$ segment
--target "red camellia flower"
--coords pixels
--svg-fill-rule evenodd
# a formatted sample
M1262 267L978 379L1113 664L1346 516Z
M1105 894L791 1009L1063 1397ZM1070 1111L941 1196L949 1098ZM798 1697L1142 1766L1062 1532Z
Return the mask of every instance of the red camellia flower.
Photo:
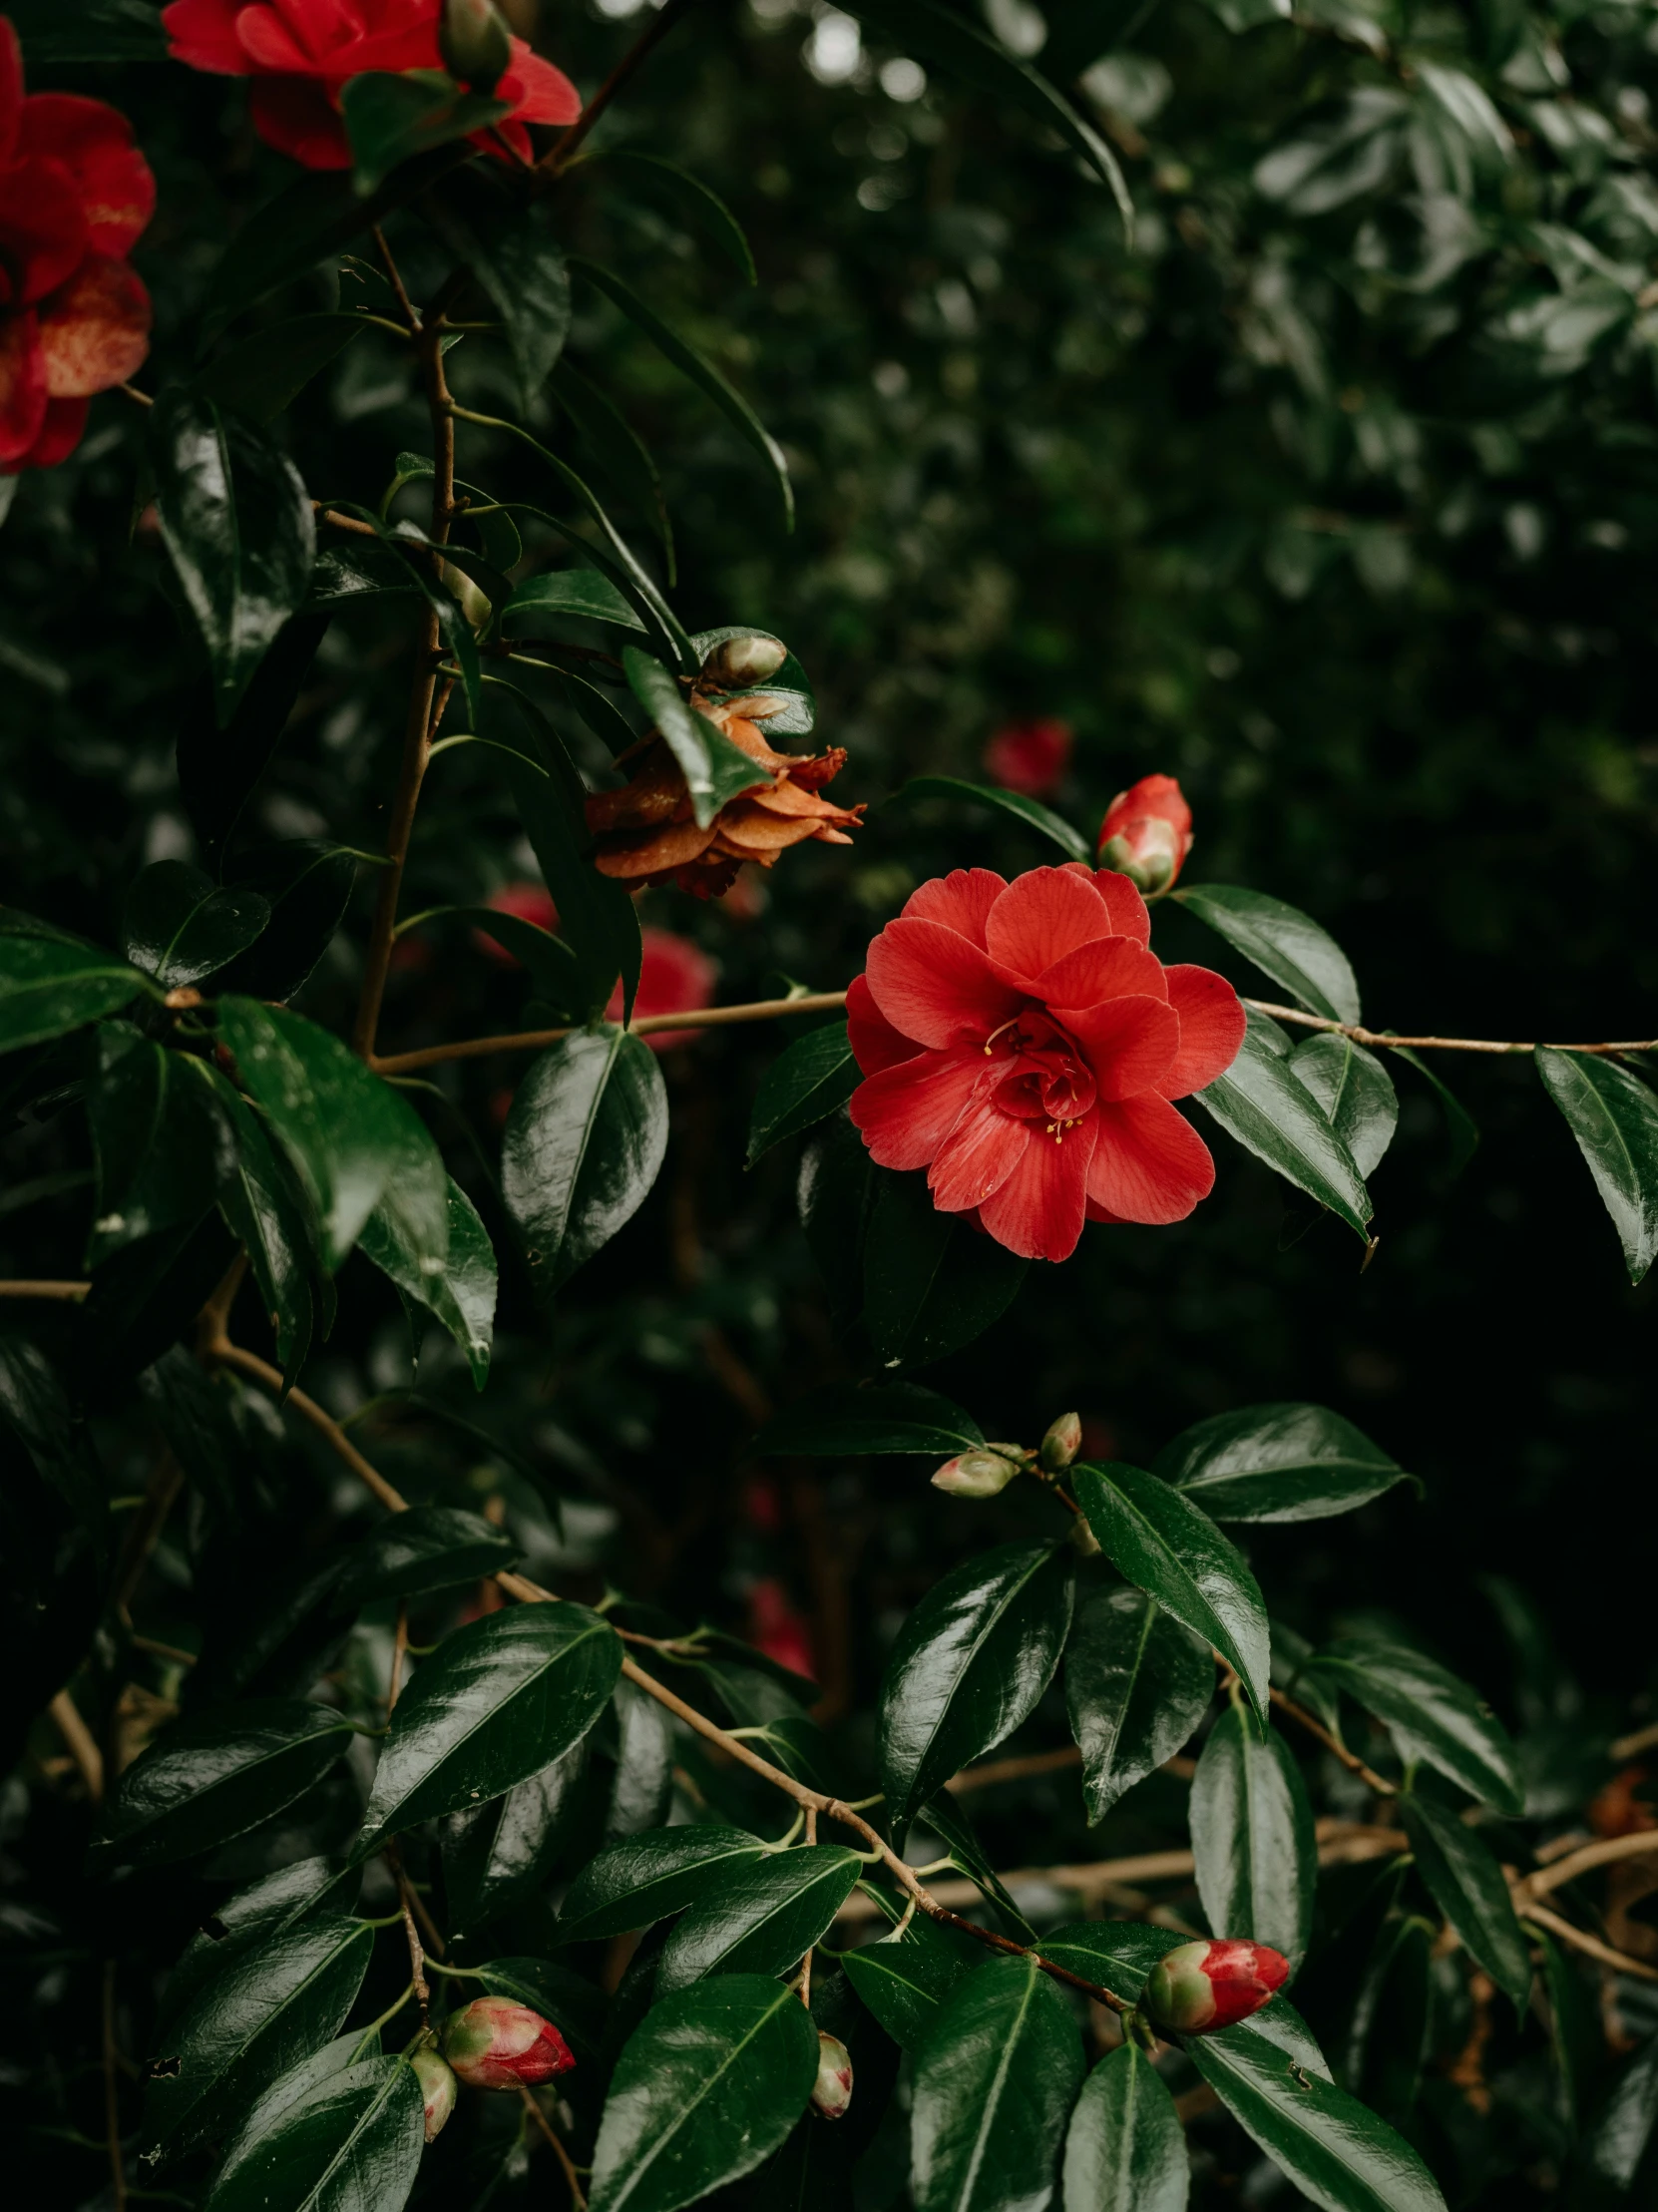
M438 37L443 0L175 0L162 13L173 57L200 71L256 78L249 105L254 129L266 143L312 170L347 169L352 158L338 106L342 86L359 73L444 69ZM499 157L501 140L524 162L532 159L527 123L569 125L581 114L581 98L568 78L514 37L509 66L494 88L494 97L511 104L510 114L471 142Z
M1211 2032L1232 2025L1259 2010L1288 1978L1288 1960L1275 1949L1245 1939L1189 1942L1168 1952L1149 1976L1141 2002L1155 2024L1179 2033Z
M762 1577L751 1584L748 1593L749 1619L749 1640L769 1658L812 1681L817 1677L808 1627L782 1582L774 1577Z
M1013 721L1000 728L987 743L983 757L986 773L1002 787L1031 797L1046 798L1056 789L1068 766L1073 742L1070 726L1059 719L1039 718Z
M1074 864L1035 869L1010 882L988 870L959 871L923 885L875 941L846 998L852 1049L865 1078L851 1101L851 1115L877 1164L900 1170L926 1169L937 1207L969 1216L1015 1253L1060 1261L1073 1251L1085 1220L1162 1224L1183 1218L1212 1187L1214 1170L1206 1145L1169 1102L1206 1087L1232 1063L1245 1033L1245 1011L1224 979L1197 966L1164 967L1148 949L1149 917L1140 893L1123 876Z
M524 881L504 885L491 894L487 903L491 909L520 919L550 933L557 934L558 913L551 895L543 884ZM499 965L514 969L521 965L515 956L482 929L474 929L471 934L474 946Z
M472 2088L511 2089L534 2086L572 2068L576 2061L559 2028L529 2007L503 1996L483 1996L451 2015L444 2029L443 2054L458 2078Z
M1157 896L1171 889L1193 844L1191 811L1175 778L1157 773L1143 778L1113 799L1101 823L1095 854L1101 865L1122 872L1143 892Z
M0 17L0 473L55 466L72 452L83 434L90 396L126 381L146 359L152 315L147 290L124 259L150 221L155 202L154 180L125 118L102 102L70 94L25 94L21 52L11 24Z
M633 1018L697 1011L710 1005L717 973L714 962L694 943L671 932L647 927L641 931L642 949L641 971L633 1007ZM694 1042L696 1030L654 1032L642 1041L659 1053ZM622 1020L623 996L620 982L606 1010L606 1019L617 1023Z

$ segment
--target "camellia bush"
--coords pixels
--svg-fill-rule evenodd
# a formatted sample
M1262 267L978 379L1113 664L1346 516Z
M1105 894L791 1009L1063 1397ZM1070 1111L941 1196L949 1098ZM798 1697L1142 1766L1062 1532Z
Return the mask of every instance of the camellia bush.
M1651 1678L1580 1681L1552 1637L1547 1521L1527 1522L1531 1581L1421 1535L1439 1416L1401 1391L1381 1433L1275 1385L1318 1309L1425 1298L1487 1111L1565 1194L1533 1231L1570 1251L1586 1303L1642 1283L1658 1250L1658 1022L1612 924L1576 960L1629 990L1553 1036L1558 992L1513 1034L1450 1034L1422 918L1403 901L1373 1029L1341 925L1233 856L1283 732L1246 715L1247 774L1211 775L1214 741L1076 739L1078 667L1103 689L1110 531L1146 532L1116 658L1166 724L1202 625L1169 612L1201 576L1263 659L1299 620L1296 679L1333 701L1371 610L1418 590L1409 680L1438 699L1433 625L1569 526L1608 560L1651 522L1657 218L1647 92L1658 14L1216 1L1211 11L908 0L595 11L469 0L22 0L0 24L0 648L9 729L0 943L0 1397L9 1775L0 1820L8 2145L35 2203L237 2212L398 2212L401 2206L1146 2212L1305 2202L1343 2212L1658 2202L1658 1825ZM1610 863L1491 892L1523 922L1507 1004L1622 880ZM1625 1498L1577 1621L1644 1601L1651 1523ZM1613 657L1623 573L1556 651L1573 667ZM1317 852L1356 788L1335 740L1300 847ZM1524 1404L1537 1378L1468 1351L1469 1385ZM1397 1145L1414 1174L1389 1223L1371 1193ZM1496 1546L1511 1470L1499 1466L1471 1514ZM1633 788L1606 735L1593 755L1608 807ZM1007 560L1046 579L1012 631ZM889 231L918 201L902 309ZM945 348L930 400L904 348Z

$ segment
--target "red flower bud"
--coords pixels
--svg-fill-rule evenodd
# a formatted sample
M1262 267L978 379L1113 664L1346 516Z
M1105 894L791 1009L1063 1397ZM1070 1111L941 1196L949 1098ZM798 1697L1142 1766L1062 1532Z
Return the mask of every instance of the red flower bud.
M444 0L438 31L439 49L446 67L461 82L481 93L491 92L513 61L513 44L510 30L491 0Z
M998 730L987 743L983 757L986 772L998 785L1026 796L1041 799L1051 795L1065 774L1072 747L1072 732L1067 724L1057 719L1030 719L1011 722Z
M825 2119L838 2119L844 2115L850 2104L853 2086L853 2072L850 2054L844 2043L831 2034L820 2031L818 2071L811 2098L814 2110Z
M1167 892L1175 883L1193 842L1191 813L1176 779L1162 774L1144 777L1113 799L1101 823L1096 854L1100 865L1128 877L1143 894L1154 897Z
M1289 1963L1280 1952L1245 1939L1191 1942L1168 1952L1149 1976L1141 2006L1158 2028L1185 2034L1211 2032L1233 2024L1255 2013L1287 1980Z
M416 2051L410 2061L423 2093L425 2140L429 2143L435 2139L449 2119L457 2102L458 2084L454 2071L435 2049L428 2047Z
M572 2068L576 2061L559 2029L531 2008L505 1996L481 1996L448 2018L444 2032L444 2054L459 2079L476 2088L509 2089L538 2084Z

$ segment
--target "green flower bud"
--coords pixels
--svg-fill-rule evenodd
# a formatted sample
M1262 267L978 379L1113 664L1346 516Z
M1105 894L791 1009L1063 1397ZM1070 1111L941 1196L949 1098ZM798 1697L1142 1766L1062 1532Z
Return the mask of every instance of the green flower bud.
M1059 1416L1049 1427L1042 1438L1038 1454L1040 1467L1048 1474L1057 1474L1070 1466L1080 1450L1082 1432L1079 1414L1072 1412Z
M438 40L441 57L452 76L476 92L490 93L512 60L511 33L492 0L443 0Z
M761 636L732 638L715 649L703 664L699 680L703 687L722 691L743 690L763 683L775 673L787 657L787 649L777 640Z
M838 2119L844 2115L850 2104L853 2086L853 2070L850 2054L842 2041L827 2032L820 2031L818 2071L811 2098L813 2108L824 2119Z
M931 1479L933 1486L951 1495L977 1499L987 1499L998 1495L1021 1472L1019 1447L1011 1445L1003 1446L992 1445L962 1454L941 1466Z

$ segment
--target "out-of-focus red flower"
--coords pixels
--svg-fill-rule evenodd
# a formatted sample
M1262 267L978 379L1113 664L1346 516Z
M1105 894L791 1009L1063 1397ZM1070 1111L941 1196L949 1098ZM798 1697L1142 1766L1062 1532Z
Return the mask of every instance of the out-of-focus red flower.
M995 783L1026 796L1042 799L1051 795L1064 776L1071 755L1073 736L1068 724L1052 717L1010 721L995 732L986 745L983 756L984 769Z
M75 448L84 431L90 397L129 379L148 356L151 315L149 293L125 260L155 211L155 183L126 119L103 102L68 94L25 94L21 51L11 23L0 16L0 475L59 465Z
M1639 1763L1625 1767L1599 1791L1587 1808L1587 1819L1596 1836L1606 1838L1658 1830L1658 1812L1637 1793L1653 1781L1648 1769Z
M767 1657L812 1681L817 1678L809 1630L803 1617L797 1610L784 1584L775 1577L762 1577L751 1584L748 1593L748 1640Z
M359 73L444 69L439 43L441 0L174 0L162 13L173 57L202 72L254 77L249 107L254 129L266 143L310 169L349 169L352 157L337 103L344 84ZM503 159L500 140L525 163L533 156L526 124L568 125L580 115L582 100L568 78L514 37L509 66L493 89L495 98L512 104L509 115L470 142Z
M713 962L696 944L673 933L647 927L641 931L642 954L640 978L633 1006L633 1018L690 1012L709 1006L718 970ZM693 1029L648 1034L642 1041L659 1053L691 1043L698 1033ZM622 1019L623 997L620 981L606 1009L607 1019L617 1023Z
M1242 1939L1189 1942L1167 1953L1148 1978L1142 2003L1156 2025L1181 2033L1212 2032L1235 2023L1259 2010L1288 1978L1288 1960L1273 1948Z
M1101 866L1123 872L1145 895L1158 896L1172 888L1193 845L1192 814L1175 777L1156 774L1144 777L1114 798L1101 822L1095 854Z
M1119 1457L1117 1433L1113 1425L1100 1416L1090 1414L1082 1417L1079 1457L1090 1462L1102 1463L1113 1461Z
M470 2087L489 2089L514 2089L534 2086L574 2067L575 2059L559 2028L529 2007L504 1996L485 1995L450 2016L444 2028L443 2053L454 2073Z
M755 1473L748 1478L743 1487L742 1498L743 1515L749 1526L762 1533L774 1533L781 1527L782 1519L781 1505L776 1485L770 1475Z
M543 884L524 881L511 883L498 888L485 902L491 909L523 920L550 933L557 934L559 921L558 912L551 895ZM474 945L490 959L506 968L517 968L521 965L512 953L481 929L474 929L471 934Z
M1245 1014L1230 984L1199 966L1165 966L1149 951L1149 917L1139 892L1121 875L1071 865L1031 870L1011 883L989 870L958 871L922 886L870 947L865 975L852 983L847 1002L851 1046L866 1079L852 1096L851 1114L877 1164L900 1170L926 1169L937 1208L974 1217L995 1239L1024 1256L1062 1260L1075 1248L1085 1219L1160 1224L1182 1219L1213 1186L1214 1168L1207 1147L1170 1102L1203 1088L1229 1067L1244 1037Z

